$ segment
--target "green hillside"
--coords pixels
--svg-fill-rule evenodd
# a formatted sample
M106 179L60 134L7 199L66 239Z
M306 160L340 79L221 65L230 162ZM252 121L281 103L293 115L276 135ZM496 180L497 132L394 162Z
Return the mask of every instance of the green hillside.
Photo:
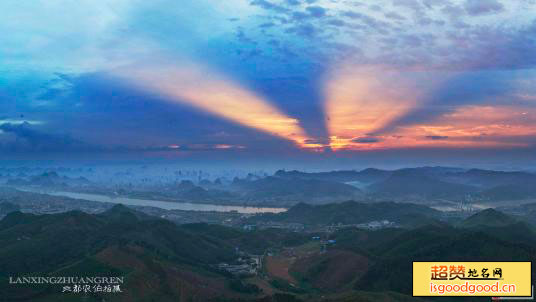
M512 224L518 221L515 218L499 211L490 208L479 212L469 217L462 222L459 226L468 228L473 227L491 227L504 226Z
M60 214L38 216L16 212L9 214L0 224L0 279L2 279L0 291L6 301L47 301L56 295L59 289L52 286L47 287L9 286L5 280L10 276L20 276L27 275L38 276L74 274L76 276L92 276L99 275L126 276L130 295L137 293L161 301L177 301L176 297L184 296L185 302L197 296L193 301L203 301L202 297L219 296L226 293L226 277L214 271L211 265L226 261L231 261L236 258L233 247L216 237L197 233L164 220L150 218L121 206L116 206L101 215L91 215L80 212L68 212ZM112 301L130 301L126 295L117 295L106 298ZM205 282L209 284L213 283L217 290L205 292L200 286ZM170 286L174 282L182 282L186 287Z
M272 214L258 215L254 220L269 220L300 223L314 225L345 224L355 224L364 223L376 220L387 220L401 223L402 224L413 224L423 219L423 217L432 218L440 217L440 212L425 206L408 203L380 202L374 203L366 203L350 201L339 203L332 203L324 205L311 205L303 203L298 204L292 207L288 211L277 214Z

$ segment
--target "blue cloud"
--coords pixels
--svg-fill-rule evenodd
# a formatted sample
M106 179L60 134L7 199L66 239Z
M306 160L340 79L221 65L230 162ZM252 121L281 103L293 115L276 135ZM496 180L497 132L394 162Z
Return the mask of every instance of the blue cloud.
M320 6L310 6L305 9L310 13L310 15L313 17L318 18L323 17L327 14L327 10L324 8Z
M253 5L261 7L265 9L270 10L277 12L286 12L289 10L288 9L281 5L265 0L253 0L250 2L252 6Z
M445 140L449 138L448 136L440 136L436 135L432 135L430 136L425 136L426 139L433 140Z
M357 143L367 144L380 142L381 140L380 138L376 137L358 137L360 138L356 138L352 139L352 142Z
M0 144L0 152L7 152L11 153L15 152L20 153L27 153L76 152L92 152L102 150L99 147L79 141L66 134L64 135L52 135L33 129L29 123L25 123L17 125L9 123L0 124L0 130L7 134L11 134L16 138L12 141L8 141L7 143Z
M496 0L466 0L464 7L468 14L473 15L482 15L487 14L498 13L504 10L504 5Z

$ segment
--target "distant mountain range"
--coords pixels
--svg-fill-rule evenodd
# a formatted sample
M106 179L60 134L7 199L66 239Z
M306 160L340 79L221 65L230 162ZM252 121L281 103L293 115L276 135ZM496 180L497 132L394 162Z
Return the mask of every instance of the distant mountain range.
M294 170L292 171L288 171L280 170L275 173L274 176L287 179L299 178L306 179L313 179L337 182L348 182L357 181L365 183L372 183L384 180L392 174L392 171L381 170L379 169L369 168L361 171L349 170L325 172L320 172L312 173L302 172Z
M56 172L46 172L38 175L7 179L6 184L12 186L38 186L51 189L80 191L90 193L104 193L144 199L158 199L204 203L210 203L289 207L301 202L312 204L322 204L352 200L371 202L384 201L431 203L435 201L472 202L476 201L489 202L515 200L536 199L536 174L525 172L510 172L475 169L466 169L443 167L421 167L392 170L385 170L370 168L359 171L348 170L324 172L278 171L271 176L258 176L251 174L243 178L236 178L232 181L219 179L214 180L200 179L196 182L189 180L164 184L154 187L148 186L141 188L130 186L108 188L92 183L84 177L72 178L60 175Z
M72 178L65 176L60 176L57 172L53 171L51 172L47 172L27 178L12 178L7 180L6 184L14 186L40 186L55 187L60 186L64 187L73 186L78 186L87 185L91 182L85 177Z
M324 203L352 199L360 199L363 195L360 189L344 183L328 180L300 178L298 177L286 178L274 176L271 176L252 181L242 180L237 180L233 182L232 187L235 190L244 198L248 200L262 200L272 202L279 204L288 204L288 200L294 202L298 201L307 201L311 203Z
M369 186L369 190L374 194L387 197L398 198L405 196L411 196L427 198L462 198L467 194L474 193L478 190L473 186L443 181L440 176L434 175L430 173L426 173L421 170L411 169L396 170L386 179L373 184Z
M466 170L458 168L438 167L422 167L420 168L407 168L390 171L370 168L359 171L350 170L325 172L277 171L273 176L259 177L249 176L242 179L236 178L229 186L204 180L197 185L191 184L190 193L195 192L195 194L181 195L181 197L194 199L198 198L217 200L219 196L224 199L251 203L290 206L300 202L312 204L322 204L341 201L353 200L372 201L391 200L404 202L427 201L444 199L458 202L465 199L487 201L515 200L536 198L536 174L525 172L509 172L473 169Z
M407 168L390 171L369 168L361 171L339 171L312 173L308 173L296 171L285 171L281 170L275 173L275 176L287 179L297 178L323 180L346 183L359 186L369 199L385 199L414 201L421 199L439 199L458 200L463 199L470 195L472 199L491 201L528 199L536 198L536 174L525 172L510 172L474 169L463 170L459 168L437 167L423 167L419 168Z

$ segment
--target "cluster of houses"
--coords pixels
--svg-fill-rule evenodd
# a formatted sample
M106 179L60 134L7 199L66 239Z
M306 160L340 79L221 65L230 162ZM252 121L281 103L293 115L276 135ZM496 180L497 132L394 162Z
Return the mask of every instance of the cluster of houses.
M238 258L237 263L233 264L223 263L218 264L218 269L226 271L237 276L252 276L257 275L262 266L262 256L258 255L250 255L244 253Z
M267 222L258 222L255 224L249 224L243 225L243 229L247 231L252 231L258 229L266 229L270 228L283 229L299 232L303 231L305 228L304 224L299 223L285 222L277 222L269 221Z
M338 230L341 229L353 227L370 230L374 230L386 228L391 227L397 227L396 223L388 220L382 220L380 221L371 221L366 223L356 224L339 224L326 226L326 231L329 232L333 232Z

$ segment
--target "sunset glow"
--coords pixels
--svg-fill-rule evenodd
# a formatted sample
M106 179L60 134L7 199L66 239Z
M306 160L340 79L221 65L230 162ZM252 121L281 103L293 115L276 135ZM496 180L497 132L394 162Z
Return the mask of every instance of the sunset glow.
M410 89L412 84L401 78L400 74L377 67L366 67L342 68L334 71L328 79L325 88L326 103L325 108L327 117L326 122L330 138L330 146L333 150L344 149L370 149L371 145L366 143L376 139L369 137L371 133L404 114L417 103L415 92Z
M532 126L536 121L536 109L522 108L510 106L463 106L452 112L446 113L429 122L396 128L394 131L375 137L376 141L372 142L364 141L358 144L354 143L350 144L345 140L340 141L336 138L331 139L343 150L369 150L424 147L429 148L481 148L496 147L500 148L517 147L526 147L530 145L530 137L536 136L536 129Z
M288 116L259 96L236 83L209 69L198 65L186 64L178 65L155 65L124 69L114 72L118 76L131 82L140 87L167 98L174 102L180 102L201 110L254 129L295 142L299 146L306 148L318 147L318 144L307 144L308 138L297 119Z
M379 0L375 1L289 0L171 1L111 1L105 5L91 1L59 1L22 3L1 2L0 39L0 154L7 158L60 158L65 155L84 158L88 154L98 153L98 158L149 158L166 154L166 158L248 158L307 160L316 157L335 162L348 158L381 157L388 152L413 158L417 153L441 159L454 151L463 159L467 148L498 159L513 158L515 154L536 154L536 56L535 1L469 0Z

